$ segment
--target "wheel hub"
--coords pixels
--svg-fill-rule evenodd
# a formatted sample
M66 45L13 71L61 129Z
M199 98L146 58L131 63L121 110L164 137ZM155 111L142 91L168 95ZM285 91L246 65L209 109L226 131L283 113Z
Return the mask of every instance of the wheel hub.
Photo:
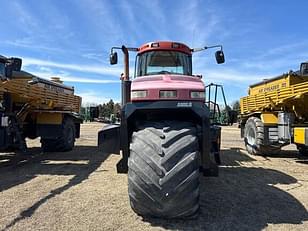
M256 136L255 132L253 128L250 128L248 131L247 136L247 140L248 144L253 145L255 144Z

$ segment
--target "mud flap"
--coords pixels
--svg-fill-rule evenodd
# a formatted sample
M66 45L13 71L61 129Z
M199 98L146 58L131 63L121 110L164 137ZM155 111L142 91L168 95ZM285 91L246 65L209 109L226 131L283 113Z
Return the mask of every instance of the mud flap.
M217 155L220 153L214 152L217 146L213 146L213 140L217 141L217 135L221 133L220 132L219 127L216 128L216 126L211 126L208 119L204 119L206 120L203 120L202 131L202 139L201 137L202 142L201 146L202 158L201 156L202 165L200 166L200 170L202 171L204 176L215 177L219 176L219 169L217 163Z
M108 125L104 127L103 128L98 134L98 145L100 150L106 153L119 154L120 154L120 125Z
M211 125L208 134L209 132L208 136L205 136L205 140L208 142L204 145L210 145L209 155L205 153L203 158L207 157L206 158L205 164L202 165L201 170L202 171L204 176L215 177L219 176L219 170L218 165L222 164L221 163L220 154L221 130L221 127L215 125ZM204 130L208 129L204 126Z
M217 165L221 165L220 151L221 141L221 127L214 125L213 124L210 128L211 136L211 154L215 155L214 156L215 162Z

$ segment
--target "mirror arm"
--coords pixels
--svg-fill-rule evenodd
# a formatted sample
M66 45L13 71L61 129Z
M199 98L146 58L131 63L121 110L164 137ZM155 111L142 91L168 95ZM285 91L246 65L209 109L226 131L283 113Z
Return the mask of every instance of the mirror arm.
M212 46L204 47L205 49L216 48L220 48L221 51L223 51L223 46L221 45L216 45Z
M221 51L223 51L223 46L221 45L215 45L211 46L207 46L200 48L195 48L191 49L191 52L199 52L207 49L216 48L220 48Z
M138 48L128 47L125 48L129 51L137 52L140 50ZM122 47L112 47L111 49L111 53L115 52L113 51L116 50L122 50L123 51Z
M119 47L112 47L110 52L112 53L110 54L114 53L114 50L117 49L121 50L123 48Z

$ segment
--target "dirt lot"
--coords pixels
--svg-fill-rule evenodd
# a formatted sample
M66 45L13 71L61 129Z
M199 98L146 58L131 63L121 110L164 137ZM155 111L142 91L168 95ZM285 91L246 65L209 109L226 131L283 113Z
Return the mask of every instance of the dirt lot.
M155 219L144 220L133 213L130 208L127 193L127 176L116 174L115 166L120 157L116 155L108 155L100 153L96 147L96 142L97 131L101 128L101 124L94 123L82 125L82 137L77 141L77 146L73 151L66 153L41 153L39 140L29 141L30 154L22 155L7 153L0 154L0 230L162 230L166 229L175 230L259 230L263 229L274 230L308 230L308 158L300 157L292 146L277 156L265 158L248 155L243 149L243 145L239 136L239 130L235 127L223 127L222 159L223 164L220 168L220 178L201 178L201 211L198 219L186 221L175 221Z

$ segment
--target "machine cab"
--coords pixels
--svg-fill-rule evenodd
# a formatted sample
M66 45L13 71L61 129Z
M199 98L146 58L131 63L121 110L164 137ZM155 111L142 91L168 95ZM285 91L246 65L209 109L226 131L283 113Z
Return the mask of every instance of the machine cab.
M308 62L303 62L305 63L301 63L300 68L300 75L304 76L308 76Z
M4 79L6 75L5 71L6 73L5 68L6 58L2 56L0 56L0 78L3 79Z
M175 42L167 42L163 41L159 42L148 43L142 46L138 50L138 54L136 58L135 69L135 78L132 82L131 89L131 101L137 101L176 100L184 101L205 101L205 87L203 82L199 76L193 76L192 71L192 54L194 50L184 44Z
M154 75L168 74L183 75L192 76L192 54L190 49L186 45L178 43L164 42L157 42L143 45L139 50L138 54L136 58L135 71L135 77Z
M122 103L123 105L128 102L141 101L157 101L166 100L189 101L205 101L205 86L199 75L195 77L192 73L192 53L212 48L221 48L215 54L217 63L219 64L224 63L224 56L221 45L218 45L192 49L182 43L166 41L159 41L147 43L138 48L128 48L124 46L120 47L114 47L111 49L110 60L110 64L116 64L118 60L117 54L113 49L121 49L124 55L124 72L121 77L122 81L122 95L125 99L122 98ZM129 79L129 51L137 52L135 64L135 77L131 82Z
M1 55L0 56L0 78L1 80L5 80L7 78L11 78L13 74L13 71L19 71L21 70L22 60L19 58L7 58Z

